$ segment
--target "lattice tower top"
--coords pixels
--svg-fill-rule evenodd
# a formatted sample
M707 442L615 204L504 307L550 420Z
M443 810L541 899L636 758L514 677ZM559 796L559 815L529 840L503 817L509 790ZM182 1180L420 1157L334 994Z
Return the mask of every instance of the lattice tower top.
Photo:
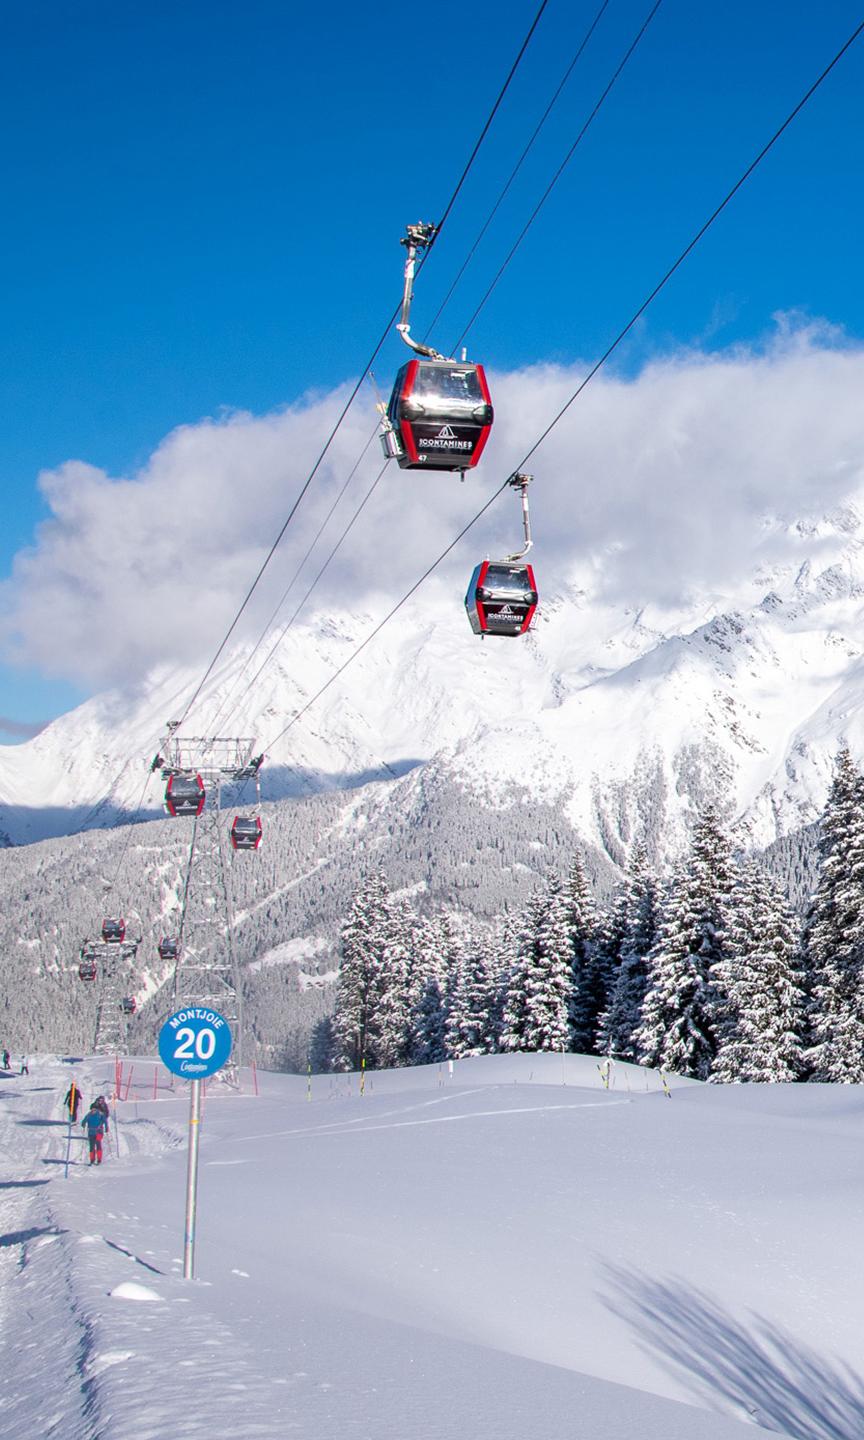
M172 731L162 742L160 759L164 776L178 772L197 772L205 778L209 775L241 780L255 775L263 757L254 757L255 737L216 737L182 736Z

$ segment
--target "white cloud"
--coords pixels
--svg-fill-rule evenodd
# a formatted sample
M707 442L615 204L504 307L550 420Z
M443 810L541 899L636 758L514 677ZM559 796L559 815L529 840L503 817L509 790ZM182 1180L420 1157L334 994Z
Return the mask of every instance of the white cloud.
M530 461L537 575L547 593L577 571L591 572L607 597L643 604L680 605L693 587L723 595L757 567L798 563L805 544L794 522L819 517L858 497L864 475L864 351L817 327L783 321L764 348L708 354L690 351L653 361L634 380L598 375ZM173 431L135 477L114 479L78 460L39 477L51 513L3 586L2 636L6 655L92 688L136 679L157 663L207 663L296 497L344 400L344 389L264 417L235 415ZM403 593L519 462L589 368L540 366L514 374L490 374L497 417L484 465L461 485L456 476L401 472L392 463L315 597L322 605L364 608ZM241 633L257 635L370 433L375 420L368 399L346 422L287 535ZM506 493L442 567L447 581L461 590L476 559L516 547L521 533L517 499ZM374 441L292 599L292 609L382 463Z

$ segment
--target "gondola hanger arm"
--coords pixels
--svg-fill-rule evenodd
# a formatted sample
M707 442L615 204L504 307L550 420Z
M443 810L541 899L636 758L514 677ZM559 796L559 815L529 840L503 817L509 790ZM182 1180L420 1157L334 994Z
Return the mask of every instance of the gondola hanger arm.
M439 360L448 358L431 348L415 340L410 334L410 310L413 297L413 283L416 270L416 259L418 252L426 250L432 244L438 231L434 224L426 222L407 225L407 233L400 241L407 249L404 273L403 299L400 319L396 327L403 341L416 352L431 359Z
M508 562L514 562L525 556L532 547L533 543L530 525L530 517L527 486L531 483L533 477L523 473L515 473L507 483L521 493L521 499L524 539L523 549L507 556Z

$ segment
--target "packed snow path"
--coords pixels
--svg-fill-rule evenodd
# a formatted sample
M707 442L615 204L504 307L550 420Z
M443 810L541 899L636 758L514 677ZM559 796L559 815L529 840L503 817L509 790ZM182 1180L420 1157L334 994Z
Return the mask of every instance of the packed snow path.
M856 1371L864 1308L860 1271L862 1096L854 1087L704 1087L677 1083L667 1098L655 1077L619 1065L606 1091L593 1060L517 1055L369 1076L362 1097L354 1077L304 1079L266 1075L260 1097L210 1090L204 1114L196 1281L181 1275L187 1101L165 1092L120 1103L102 1169L88 1169L80 1128L70 1141L61 1100L74 1073L88 1102L114 1080L105 1062L36 1061L29 1077L0 1076L0 1224L0 1337L3 1347L0 1436L13 1440L220 1440L286 1440L632 1440L726 1440L770 1431L800 1440L859 1440L864 1431L864 1388Z

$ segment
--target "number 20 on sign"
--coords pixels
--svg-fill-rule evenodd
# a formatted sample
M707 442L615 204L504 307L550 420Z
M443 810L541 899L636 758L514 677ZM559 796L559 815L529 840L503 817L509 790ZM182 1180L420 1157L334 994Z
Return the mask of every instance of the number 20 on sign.
M204 1079L216 1073L230 1057L232 1042L230 1027L222 1015L206 1007L188 1007L170 1016L159 1032L159 1054L164 1064L173 1074L186 1079Z

